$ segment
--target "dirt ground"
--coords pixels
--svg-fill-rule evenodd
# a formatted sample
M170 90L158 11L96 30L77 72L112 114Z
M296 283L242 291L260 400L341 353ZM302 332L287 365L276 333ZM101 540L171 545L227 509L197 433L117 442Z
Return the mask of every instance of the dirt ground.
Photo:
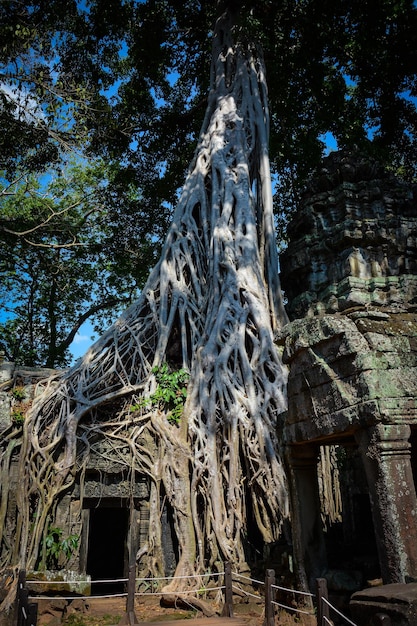
M38 626L117 626L125 614L126 598L112 598L97 598L85 600L76 599L70 602L56 598L52 600L38 600ZM135 614L138 622L163 622L185 620L192 618L200 618L204 621L204 617L201 612L183 607L164 607L157 596L137 599L135 603ZM250 626L263 626L264 616L263 602L245 602L234 605L234 616L243 619ZM275 621L281 626L316 626L315 617L295 614L283 611L278 614ZM215 607L219 611L219 607Z

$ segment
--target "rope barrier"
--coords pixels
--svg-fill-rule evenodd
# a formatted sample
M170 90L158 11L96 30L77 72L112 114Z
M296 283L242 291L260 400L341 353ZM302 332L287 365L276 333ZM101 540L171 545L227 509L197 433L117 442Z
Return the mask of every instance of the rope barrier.
M58 585L69 584L73 585L76 584L81 585L90 584L123 583L127 583L129 579L125 578L120 579L87 580L66 580L55 581L29 580L26 581L32 585ZM194 574L190 575L165 577L143 578L137 578L135 579L137 583L159 581L166 581L182 579L190 579L211 578L224 576L224 571L211 574L207 573L199 575Z
M311 597L315 597L315 595L309 592L305 592L298 590L293 589L275 585L271 585L272 588L278 590L280 590L293 593L297 593L297 594L306 596Z
M72 585L77 584L81 585L92 584L101 583L99 584L108 583L124 583L128 582L128 579L124 578L122 579L114 579L92 580L86 580L84 581L80 580L74 581L68 580L54 581L28 580L27 579L27 583L31 585L46 585L44 584L51 585Z
M119 594L97 595L82 596L76 595L78 596L65 596L59 595L59 599L70 600L75 600L73 599L82 600L100 599L105 598L109 599L112 598L123 598L127 597L127 593L121 593ZM29 596L29 600L36 601L40 599L45 600L49 600L54 599L50 596L37 595L35 596Z
M256 583L262 585L266 584L265 583L264 581L260 581L243 575L237 572L233 572L231 573L235 576L238 576L243 579L248 581Z
M197 597L206 593L225 590L224 584L221 586L186 590L178 592L174 591L134 591L132 597L153 596L168 596L174 594L181 596L191 595ZM61 585L66 584L73 585L127 583L130 579L124 578L120 579L88 580L51 581L31 580L26 580L26 584L35 585ZM189 579L187 580L208 578L210 579L225 576L225 571L222 572L165 577L145 578L135 578L135 584L145 583L150 584L156 582ZM81 595L61 596L59 597L66 600L80 599L85 600L109 598L128 598L128 593L111 594L80 596ZM268 588L280 591L314 598L315 594L272 584ZM271 605L300 614L312 615L311 611L301 609L271 600ZM321 597L323 602L349 625L358 626L348 618L329 602L325 597ZM259 601L262 597L239 587L231 582L231 589L236 593L242 594L246 597L251 597ZM265 581L260 581L236 572L230 573L242 581L265 586ZM40 596L28 596L30 600L35 601L41 599L51 600L51 596L42 595ZM325 623L331 626L332 622L323 614L321 626Z
M201 594L210 592L210 591L219 589L223 589L223 586L218 588L198 589L179 591L180 592L173 591L169 591L165 592L161 591L151 592L153 593L147 592L136 592L135 595L138 596L153 595L170 596L176 594L179 596L185 595L189 595L193 594L193 595L197 596Z
M223 572L215 573L211 574L211 573L198 574L178 576L165 577L143 578L137 578L136 581L139 582L171 580L188 579L197 579L206 577L210 577L208 578L223 576L224 574L224 570ZM91 581L94 582L96 581Z
M247 596L252 597L258 600L261 599L261 596L254 594L238 587L234 586L232 586L232 587L234 591L238 591L246 595Z
M127 597L127 593L121 593L119 594L97 595L79 596L81 595L73 596L58 596L62 599L71 600L78 599L85 600L106 598ZM179 596L192 594L196 596L215 591L223 590L223 587L211 587L206 589L190 590L185 590L178 593ZM153 592L135 592L135 596L169 596L177 592L168 592L157 591ZM52 596L35 595L37 596L30 596L30 600L46 599L50 600ZM260 596L254 596L258 598Z
M272 601L272 604L279 607L299 613L308 615L312 615L313 614L311 611L307 611L299 609L295 607L293 607L279 603L275 601Z
M322 598L322 601L326 604L337 614L345 620L345 622L351 626L357 626L355 623L348 618L335 607L327 600L324 598Z

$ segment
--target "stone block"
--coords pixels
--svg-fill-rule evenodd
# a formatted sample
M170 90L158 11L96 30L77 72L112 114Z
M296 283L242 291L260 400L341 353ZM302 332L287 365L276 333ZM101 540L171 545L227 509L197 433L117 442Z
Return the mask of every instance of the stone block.
M67 616L68 615L74 614L85 613L88 609L88 604L86 600L81 598L75 598L75 599L71 601L67 604L65 612Z
M0 383L5 382L12 379L13 377L14 372L15 368L15 364L12 362L4 362L0 363Z
M388 398L417 397L417 368L402 368L400 369L378 370L370 370L364 374L362 378L366 385L369 398Z
M354 593L350 602L350 609L352 618L358 626L371 626L374 618L377 613L388 615L391 621L391 626L415 626L417 623L417 583L411 583L409 584L392 584L373 587Z
M11 402L10 395L6 392L0 392L0 432L7 428L11 425Z
M49 613L45 613L42 615L38 617L37 624L39 626L61 626L62 622L62 616L60 615L53 615Z

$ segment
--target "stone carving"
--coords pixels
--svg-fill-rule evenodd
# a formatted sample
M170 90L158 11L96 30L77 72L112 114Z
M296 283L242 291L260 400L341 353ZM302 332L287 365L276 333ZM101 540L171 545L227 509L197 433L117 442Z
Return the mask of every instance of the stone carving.
M320 174L313 179L303 198L303 209L296 214L289 227L289 246L280 259L282 285L289 302L287 309L290 318L308 316L325 312L342 311L354 305L394 306L403 309L417 304L417 212L416 187L404 184L384 172L383 168L358 155L333 153L326 159Z
M282 331L283 358L289 367L288 392L288 410L283 419L280 435L285 443L291 489L295 557L299 579L312 588L314 577L330 575L320 508L317 465L321 446L336 445L346 450L345 463L354 458L361 463L370 502L381 577L384 583L404 583L417 577L417 502L413 471L415 452L411 447L417 427L417 197L414 188L385 173L380 166L357 155L338 153L326 159L320 175L313 180L289 229L291 240L281 260L281 282L289 302L287 310L291 321Z
M131 515L138 517L140 510L140 523L144 530L148 522L149 483L146 477L137 474L132 480L131 469L123 460L123 453L129 451L121 449L120 463L114 463L108 453L109 443L100 438L92 444L82 486L78 479L69 493L64 494L57 504L55 524L59 527L64 536L78 535L80 539L79 550L72 555L66 567L81 572L86 570L87 560L90 510L101 506L130 509ZM49 369L20 367L8 362L0 362L0 433L11 427L16 402L13 398L13 390L20 389L24 392L24 400L18 404L24 408L31 401L36 390L36 385L56 372ZM9 501L15 501L19 482L17 472L19 446L16 446L10 465L10 486ZM4 522L3 533L9 544L13 543L16 521L10 514ZM141 544L141 528L138 521L130 532L131 541L138 549ZM11 505L10 512L15 509Z

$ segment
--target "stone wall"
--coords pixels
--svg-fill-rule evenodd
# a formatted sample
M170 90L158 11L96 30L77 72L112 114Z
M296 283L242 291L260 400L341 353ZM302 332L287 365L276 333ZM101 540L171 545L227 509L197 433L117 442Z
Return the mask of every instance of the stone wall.
M72 489L62 495L57 506L53 526L61 531L62 540L70 536L79 537L78 548L68 559L59 558L55 567L77 572L86 572L89 546L90 510L102 507L115 508L123 508L128 511L129 525L125 533L125 542L130 541L136 552L143 543L143 536L146 536L146 528L149 523L149 483L143 476L136 477L132 491L131 468L120 463L116 464L107 460L111 456L106 454L106 442L97 441L92 445L82 484L79 475ZM35 395L42 387L42 381L57 373L54 369L19 367L12 363L2 361L0 367L0 442L6 446L12 432L17 442L21 436L25 413L30 407ZM12 545L16 524L14 513L16 509L16 493L19 487L18 469L20 445L15 445L9 468L8 510L3 529L6 544Z
M345 310L354 306L389 306L393 309L408 310L417 305L417 187L405 184L385 172L382 167L359 155L332 153L324 162L322 170L314 177L303 198L302 207L293 218L288 228L289 246L281 256L281 283L288 300L287 311L290 319Z
M321 172L313 179L289 228L290 242L281 259L281 283L288 300L287 312L291 321L282 331L283 357L289 367L288 390L288 410L279 431L285 445L291 489L295 554L300 579L310 586L314 576L329 574L318 492L318 459L321 446L335 445L355 452L344 456L360 460L369 498L382 580L387 583L405 582L417 576L417 503L413 472L417 429L417 205L416 188L398 181L378 165L356 154L336 153L325 159ZM344 511L344 519L350 518L350 511Z

